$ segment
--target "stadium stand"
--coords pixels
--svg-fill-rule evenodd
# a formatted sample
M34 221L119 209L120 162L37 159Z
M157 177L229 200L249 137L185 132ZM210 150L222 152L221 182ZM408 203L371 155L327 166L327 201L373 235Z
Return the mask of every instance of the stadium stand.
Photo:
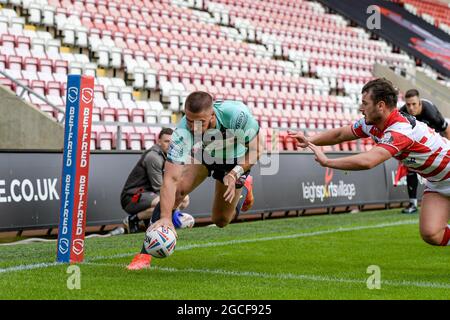
M373 77L374 64L378 63L389 66L398 71L414 68L415 60L404 53L394 52L393 47L383 40L372 40L368 31L352 26L341 16L328 13L320 3L307 1L274 1L256 2L249 0L180 1L116 0L56 0L12 1L2 0L4 8L0 10L0 70L45 96L53 105L64 107L66 77L67 73L88 74L96 77L93 119L93 149L107 150L116 149L137 150L147 148L153 143L160 126L175 124L186 96L193 90L207 90L218 99L240 99L252 109L267 137L267 148L293 151L297 148L284 132L287 128L314 131L345 125L358 118L358 99L362 85ZM23 98L58 120L63 114L34 97L24 94ZM365 150L371 147L371 142L341 144L338 149L324 148L328 151L342 151ZM19 93L14 82L0 75L0 83ZM271 130L281 128L281 133Z
M431 24L441 29L450 34L450 9L447 3L442 2L438 0L396 0L397 3L403 4L404 8L410 12L420 17Z

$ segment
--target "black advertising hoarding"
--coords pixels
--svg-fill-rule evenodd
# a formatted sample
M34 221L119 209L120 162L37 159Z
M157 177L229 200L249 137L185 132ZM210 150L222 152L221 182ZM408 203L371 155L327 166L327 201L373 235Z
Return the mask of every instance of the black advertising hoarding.
M386 186L389 174L383 164L368 171L347 172L323 168L314 161L312 154L302 153L283 153L272 155L270 164L266 155L253 170L255 203L250 213L353 205L407 201L406 186L402 192L397 194L398 190ZM61 194L61 177L62 153L5 152L0 154L0 231L39 228L57 227L59 220L59 209ZM141 153L103 153L93 152L91 156L87 216L87 226L120 223L127 214L120 207L120 193L124 183L139 157ZM191 194L191 204L186 211L196 216L210 216L214 193L214 180L210 177ZM395 169L397 161L389 160L386 167ZM331 157L342 155L330 154Z
M397 170L399 162L393 159L391 159L385 163L386 179L389 198L389 202L397 202L408 201L408 195L407 188L406 175L399 181L397 186L394 185L395 177L397 173ZM425 179L418 175L419 182L417 194L417 198L420 199L422 198L422 194L425 187Z
M429 24L422 19L410 13L397 4L388 1L376 0L319 0L325 5L329 7L355 22L367 30L367 20L371 24L374 20L369 18L373 16L374 11L368 8L372 6L378 6L380 9L380 28L375 28L371 31L399 47L410 54L420 59L437 70L442 74L448 77L450 76L450 36L443 31Z
M24 153L0 153L0 230L11 229L49 227L56 227L59 221L59 211L61 192L62 153ZM119 197L121 189L127 177L139 155L133 154L122 154L116 157L109 154L92 154L89 172L90 174L87 216L87 225L101 225L120 221L124 216L121 211Z
M280 172L275 176L261 176L264 198L267 199L266 208L273 210L280 209L287 210L292 209L315 208L377 203L385 203L388 197L385 185L385 173L383 165L378 166L368 171L346 171L324 168L315 162L312 154L283 154L280 158ZM330 157L343 156L342 154L329 154Z

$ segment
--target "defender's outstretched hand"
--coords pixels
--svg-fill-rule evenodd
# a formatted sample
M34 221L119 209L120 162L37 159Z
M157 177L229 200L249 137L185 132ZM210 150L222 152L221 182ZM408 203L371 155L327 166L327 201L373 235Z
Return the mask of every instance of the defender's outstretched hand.
M304 134L302 131L297 132L295 131L288 131L288 133L289 137L294 138L297 140L297 146L303 148L309 147L308 146L309 141L308 139Z
M324 167L328 167L329 158L328 160L328 158L320 148L320 147L317 146L309 142L307 147L313 151L315 155L315 159L320 165Z

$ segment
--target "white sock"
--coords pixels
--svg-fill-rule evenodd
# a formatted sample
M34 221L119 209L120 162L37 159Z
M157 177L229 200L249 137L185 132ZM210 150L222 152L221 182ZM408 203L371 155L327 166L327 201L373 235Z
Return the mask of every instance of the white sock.
M417 199L410 199L410 203L416 207L417 207L418 203Z

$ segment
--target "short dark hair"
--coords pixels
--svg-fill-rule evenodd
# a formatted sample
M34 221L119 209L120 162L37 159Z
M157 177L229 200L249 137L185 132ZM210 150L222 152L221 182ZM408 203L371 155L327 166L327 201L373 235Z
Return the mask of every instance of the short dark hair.
M417 97L421 96L419 95L419 91L415 89L412 89L408 90L405 94L405 98L409 98L417 96Z
M213 103L213 99L212 95L206 92L200 91L195 91L197 92L192 92L187 98L185 104L185 110L188 110L193 113L199 113L204 111L211 107Z
M162 128L162 129L159 134L158 137L158 139L162 139L160 138L164 135L172 135L173 133L173 129L169 128Z
M375 104L383 100L389 108L392 109L397 107L398 95L397 91L394 87L392 83L388 80L384 78L379 78L370 81L365 84L361 92L364 93L370 93L371 98L374 103Z

